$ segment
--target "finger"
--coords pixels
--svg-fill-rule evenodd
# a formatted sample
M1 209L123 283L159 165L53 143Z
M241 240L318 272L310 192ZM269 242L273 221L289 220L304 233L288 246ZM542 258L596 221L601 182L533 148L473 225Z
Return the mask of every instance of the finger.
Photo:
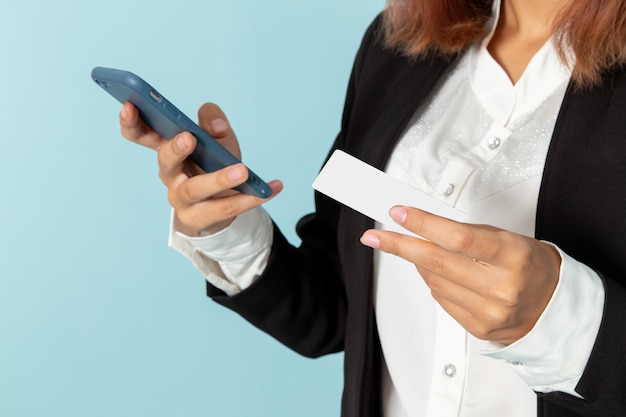
M503 338L503 327L484 321L484 318L476 316L475 312L469 310L439 295L434 293L433 297L442 308L452 317L466 330L475 337L482 340L488 340L501 343L509 340Z
M501 287L502 281L499 269L487 264L477 262L465 256L451 252L431 242L417 238L392 232L385 232L377 230L369 230L362 236L362 241L369 246L374 246L381 250L400 256L415 264L422 278L431 291L433 298L462 326L477 337L485 339L506 341L510 343L510 339L505 339L503 331L512 323L511 319L516 317L512 308L517 304L501 303Z
M262 198L240 193L235 193L226 197L215 199L207 199L186 207L180 210L174 207L179 221L194 230L206 230L211 226L222 221L231 219L268 201L276 197L283 190L283 185L281 181L276 180L268 183L272 190L272 195L268 198ZM190 180L200 179L195 177Z
M223 138L234 133L231 128L226 116L219 106L213 103L205 103L198 109L198 115L199 125L213 137L219 139Z
M511 234L501 230L457 222L452 220L429 213L419 209L401 206L395 206L390 211L391 217L408 230L450 251L484 262L497 264L501 259L500 254L511 248L510 245L515 244Z
M484 277L490 275L495 268L488 264L478 262L464 255L452 252L430 241L399 233L377 230L367 230L361 238L361 242L366 245L400 257L412 263L421 271L426 271L468 289L475 291L485 290L485 286L489 285L489 280L477 280L476 277Z
M132 103L128 102L123 104L122 108L119 115L119 120L122 134L125 138L141 145L152 149L156 149L164 143L166 140L153 130L145 123L141 119L137 109Z
M463 309L473 313L473 315L482 317L489 316L490 312L484 313L484 310L493 310L492 306L498 299L492 292L490 286L493 282L491 278L482 274L474 275L469 279L462 280L458 282L420 267L418 267L419 274L430 289L433 296L440 304L444 301L448 303L454 304ZM465 274L467 278L470 278L469 274Z
M465 328L471 327L471 324L480 321L476 314L476 305L482 308L486 307L488 303L476 293L461 286L459 286L447 280L428 272L420 271L423 278L430 289L433 298L445 311Z
M190 205L207 200L235 187L246 181L248 177L248 172L246 168L243 164L239 163L214 172L198 175L191 178L186 177L182 182L178 180L182 176L180 169L177 175L174 170L171 173L169 188L174 190L176 202L186 205ZM176 203L172 202L173 206Z
M183 132L170 141L165 141L157 148L158 156L159 174L162 180L166 185L170 186L173 180L185 172L186 166L186 158L192 153L196 146L197 142L195 137L191 134L187 132Z
M226 116L218 105L211 103L205 103L198 111L199 126L206 131L222 145L238 158L241 159L241 154L236 136Z

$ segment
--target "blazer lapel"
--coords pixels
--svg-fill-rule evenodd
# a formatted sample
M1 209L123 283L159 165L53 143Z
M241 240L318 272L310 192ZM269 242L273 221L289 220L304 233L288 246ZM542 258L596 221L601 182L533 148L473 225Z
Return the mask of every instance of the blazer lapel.
M622 70L618 69L605 77L604 82L596 87L580 91L569 89L561 109L546 160L537 210L536 237L554 242L567 253L595 269L610 276L620 276L626 268L626 258L616 253L625 246L626 224L622 219L626 200L625 185L626 169L626 78Z
M350 125L343 150L376 167L383 169L396 142L419 106L433 89L450 62L439 59L417 60L408 65L406 59L400 56L388 57L389 51L376 48L368 57L367 72L356 79L357 84L355 105L350 112ZM375 323L372 294L373 270L373 254L371 249L357 243L360 235L367 229L374 227L374 221L344 206L340 210L338 244L344 261L343 268L347 273L346 282L349 308L346 340L360 342L345 344L346 369L353 370L347 374L342 407L345 415L366 417L379 415L380 410L379 363L381 354ZM381 84L381 78L388 81Z
M346 147L353 155L378 168L383 169L393 148L420 105L433 90L441 76L453 61L435 57L427 59L411 61L408 65L405 57L397 55L391 58L380 56L371 57L370 71L364 75L365 81L387 79L384 88L371 87L361 88L357 87L357 96L355 102L361 105L353 109L350 134L347 138ZM381 48L372 52L379 55L391 53Z

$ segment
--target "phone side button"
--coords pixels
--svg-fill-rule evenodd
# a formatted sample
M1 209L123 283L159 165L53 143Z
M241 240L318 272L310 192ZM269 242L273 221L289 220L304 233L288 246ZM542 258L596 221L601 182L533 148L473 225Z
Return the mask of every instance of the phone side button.
M178 120L182 123L180 124L184 129L188 129L191 125L191 123L188 118L183 115L179 115L178 118Z
M174 107L168 103L165 103L164 106L169 112L176 116L178 115L178 113Z

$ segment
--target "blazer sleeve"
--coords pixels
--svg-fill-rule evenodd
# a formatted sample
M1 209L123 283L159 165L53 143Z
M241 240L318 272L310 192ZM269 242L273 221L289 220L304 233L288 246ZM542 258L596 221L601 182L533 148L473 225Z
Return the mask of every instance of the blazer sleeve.
M537 219L537 237L557 243L561 249L599 273L605 287L605 301L601 325L586 367L575 391L585 398L579 399L561 393L539 394L545 416L626 416L626 224L623 217L626 212L626 89L626 73L622 67L604 75L603 83L587 89L571 88L566 95L549 150L543 177Z
M593 349L586 368L576 390L585 399L579 399L563 393L557 392L546 394L537 394L543 401L540 406L543 410L543 416L613 417L624 416L626 412L626 292L623 285L614 280L603 277L606 298L602 323Z

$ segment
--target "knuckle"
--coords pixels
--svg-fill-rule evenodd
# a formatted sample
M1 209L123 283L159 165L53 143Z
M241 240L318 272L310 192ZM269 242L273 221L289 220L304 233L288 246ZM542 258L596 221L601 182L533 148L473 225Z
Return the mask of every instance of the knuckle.
M407 221L406 223L411 225L411 228L418 234L422 233L423 231L427 230L428 223L427 222L425 217L423 216L414 216L414 213L411 211L409 211Z
M387 253L393 254L398 256L402 256L402 252L404 248L403 244L399 241L401 237L391 233L377 233L376 235L379 240L379 249Z
M157 153L157 160L159 167L165 168L169 165L168 162L168 158L166 152L166 147L167 146L163 145L158 148Z
M190 226L193 220L189 214L189 210L176 210L176 215L179 221L183 224L187 226Z
M506 307L498 305L499 306L493 306L486 311L486 319L485 321L486 327L491 329L505 327L509 323L510 319L510 309Z
M178 219L180 223L190 228L197 229L202 229L202 226L200 226L202 220L194 210L177 210L176 213Z
M176 209L180 208L178 202L179 204L179 199L178 199L176 194L172 189L168 188L168 190L167 197L168 201L173 208Z
M175 191L179 200L189 202L196 202L202 199L202 196L200 190L192 185L189 181L181 183Z
M530 243L526 241L519 245L518 244L517 253L519 261L521 265L527 265L532 261L534 249Z
M484 323L480 322L474 324L472 328L470 329L470 333L479 339L484 340L490 340L493 333L494 333L494 329L490 326Z
M120 132L123 137L128 140L135 141L136 141L136 136L131 134L131 130L126 127L125 125L121 125L120 128Z
M503 236L504 246L512 248L510 252L512 257L515 264L522 266L527 265L532 257L533 251L533 247L527 239L519 239L518 236L511 233L503 233L502 236Z
M240 208L239 210L239 205L235 203L234 199L227 198L222 200L221 200L217 209L218 215L221 219L225 219L234 217L239 214Z
M120 130L123 136L127 139L135 141L139 138L139 133L136 120L120 120Z
M226 168L221 170L216 173L215 179L219 188L223 190L229 189L233 186L233 182L230 178L228 172L228 168Z
M163 184L165 184L167 187L167 178L162 169L159 169L158 174L159 178Z
M473 335L479 339L484 340L492 340L497 332L501 331L502 327L499 322L493 320L489 317L480 320L476 320L471 322L468 326L468 331Z
M421 274L424 279L431 292L431 294L436 300L445 298L443 296L442 278L436 274Z
M381 235L383 236L379 236L380 240L381 249L384 249L386 252L394 254L399 254L402 247L397 240L392 238L390 239L385 235Z
M165 164L162 157L159 152L157 156L158 169L159 173L159 177L163 183L167 184L168 183L168 179L170 176L170 171L166 165Z
M430 254L430 255L426 257L425 266L427 269L433 272L440 272L444 270L445 264L444 260L439 256L434 254Z
M501 275L499 280L501 284L491 285L488 287L489 297L496 302L509 308L513 308L521 304L523 293L523 289L519 286L524 284L516 281L515 277L503 276Z
M498 306L493 306L485 311L484 317L480 324L479 329L484 339L492 339L495 334L504 332L515 327L517 314L516 316L515 309L500 305Z
M475 237L472 233L467 230L461 230L453 232L450 238L452 250L458 252L464 252L469 250L473 248L475 244Z

